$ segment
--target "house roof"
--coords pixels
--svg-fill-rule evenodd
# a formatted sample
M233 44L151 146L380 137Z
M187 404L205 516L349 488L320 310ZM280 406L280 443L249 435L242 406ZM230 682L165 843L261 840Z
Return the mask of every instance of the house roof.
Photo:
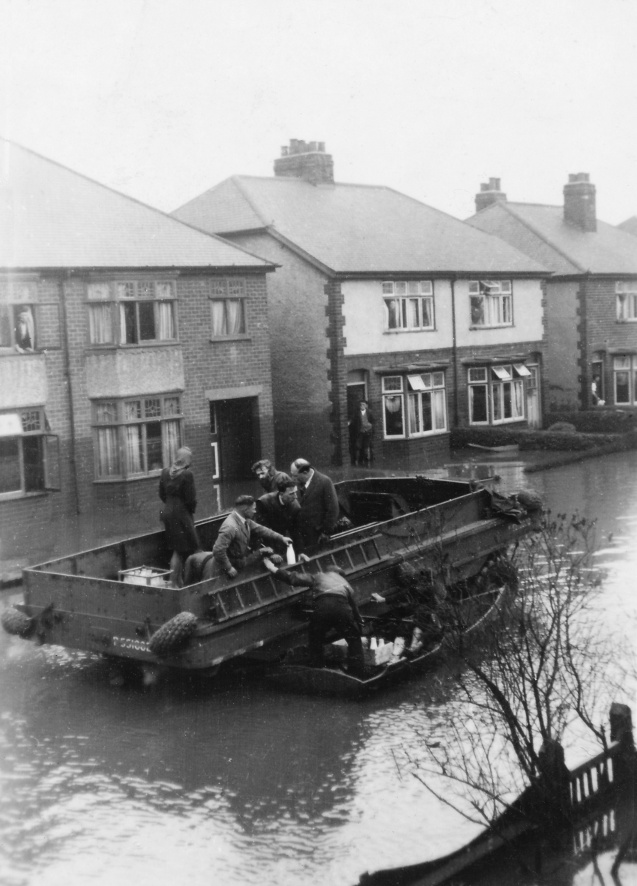
M621 230L626 231L634 235L637 235L637 216L633 216L616 226Z
M539 275L546 273L545 267L499 239L485 234L446 214L388 187L345 184L314 185L300 179L280 177L233 176L177 209L172 215L203 229L225 234L267 229L281 236L293 247L336 273L410 272L415 273L509 273Z
M207 233L196 230L170 216L87 178L10 141L0 138L0 267L18 269L45 268L49 269L89 267L100 268L268 268L272 266L242 249Z
M547 266L557 275L602 274L637 274L637 245L633 236L624 230L598 220L596 232L588 232L564 221L564 211L562 206L497 201L467 220L469 224L503 238Z

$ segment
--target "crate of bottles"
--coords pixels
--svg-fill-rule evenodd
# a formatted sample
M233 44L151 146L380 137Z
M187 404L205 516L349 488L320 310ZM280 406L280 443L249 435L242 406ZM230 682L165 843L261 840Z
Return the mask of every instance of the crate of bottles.
M120 581L127 583L156 587L167 587L169 583L171 572L167 570L156 567L148 566L140 566L124 570L120 570L118 574Z

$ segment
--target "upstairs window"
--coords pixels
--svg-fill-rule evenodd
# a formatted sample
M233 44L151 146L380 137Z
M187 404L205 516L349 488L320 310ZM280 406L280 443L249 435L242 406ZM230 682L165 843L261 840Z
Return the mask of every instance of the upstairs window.
M133 280L88 283L89 342L93 345L135 345L176 340L175 307L175 281Z
M52 475L59 473L59 456L57 436L50 434L44 412L40 406L11 412L0 413L0 500L35 494L53 488L51 484Z
M231 338L245 336L247 332L245 307L246 293L246 283L244 278L220 278L211 281L210 287L211 323L211 338Z
M9 348L20 353L30 353L35 351L37 346L35 314L35 306L30 304L1 304L0 309L0 347Z
M385 330L390 331L429 330L434 329L434 308L433 285L431 281L389 281L381 283L385 309Z
M618 281L616 284L616 302L617 320L620 322L637 321L637 281Z
M469 286L471 327L487 327L508 326L512 325L512 292L511 281L470 281Z
M94 401L93 406L93 428L96 459L96 478L100 480L132 478L155 474L171 463L181 443L181 428L183 419L179 395L156 395L129 399Z

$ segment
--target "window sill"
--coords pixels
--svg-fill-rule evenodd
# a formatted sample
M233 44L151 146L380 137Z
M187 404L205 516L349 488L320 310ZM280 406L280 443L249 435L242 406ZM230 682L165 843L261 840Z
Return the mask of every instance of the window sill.
M405 329L387 329L383 330L383 334L388 335L417 333L428 332L432 332L436 331L436 327L430 327L413 328Z
M0 494L0 502L44 497L54 490L48 489L31 492L21 492L23 491L4 493Z
M637 317L632 318L618 319L616 321L617 325L621 325L633 323L637 323Z
M101 478L92 480L94 485L107 485L121 483L119 484L126 483L125 484L151 480L156 480L161 474L162 469L160 468L147 474L128 477L123 477Z
M473 324L469 326L469 331L476 331L492 329L512 328L515 325L512 323L504 323L502 324L494 324L488 325L484 324L480 325Z
M238 334L240 335L218 336L212 337L208 340L212 343L224 342L233 341L250 341L253 336L246 334Z
M412 434L406 439L424 439L432 437L439 436L449 433L450 432L446 429L442 430L438 430Z
M88 343L87 348L90 352L101 351L105 351L110 352L118 350L131 350L137 348L144 348L163 347L180 345L180 342L176 339L172 340L160 341L152 341L132 344L116 343L104 343L96 344Z

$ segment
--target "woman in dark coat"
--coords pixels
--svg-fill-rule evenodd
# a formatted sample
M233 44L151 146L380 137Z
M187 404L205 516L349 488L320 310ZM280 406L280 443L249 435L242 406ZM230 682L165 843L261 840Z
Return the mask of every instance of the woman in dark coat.
M170 563L172 584L180 588L183 584L183 567L188 556L201 549L194 521L194 514L196 507L196 494L193 474L190 469L193 454L188 447L182 447L177 452L176 460L170 467L162 470L159 486L159 496L164 504L160 517L165 526L167 547L173 552Z

